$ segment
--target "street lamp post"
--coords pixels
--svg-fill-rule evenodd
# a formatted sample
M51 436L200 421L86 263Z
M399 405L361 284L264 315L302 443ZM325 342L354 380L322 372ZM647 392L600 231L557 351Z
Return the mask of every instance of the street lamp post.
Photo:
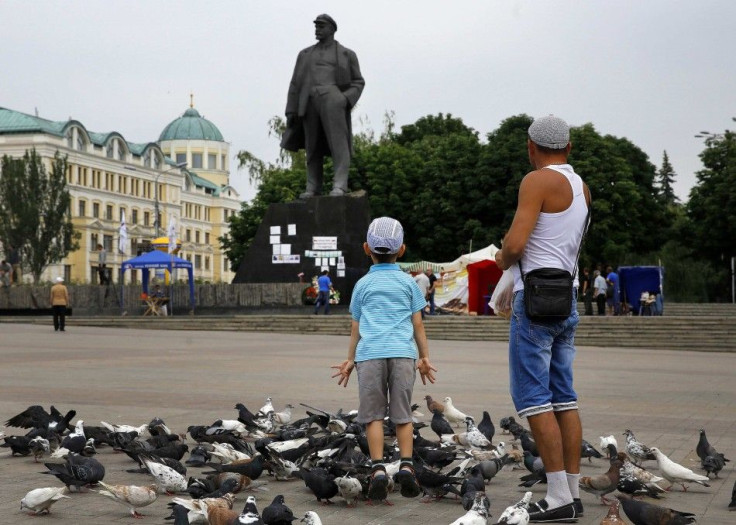
M154 205L154 215L155 237L158 238L160 233L160 223L159 202L158 181L160 176L172 170L176 169L180 169L187 166L187 162L181 162L172 167L165 170L157 174L154 180L154 196L155 200Z

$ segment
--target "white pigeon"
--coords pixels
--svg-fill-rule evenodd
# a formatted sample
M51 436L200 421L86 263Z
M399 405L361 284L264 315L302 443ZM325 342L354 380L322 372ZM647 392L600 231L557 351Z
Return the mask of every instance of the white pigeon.
M358 479L346 476L343 476L334 478L334 481L338 488L339 493L345 500L348 507L357 507L357 502L362 493L362 485Z
M292 440L282 441L274 441L265 446L269 449L278 455L279 455L287 451L293 450L298 448L309 442L309 438L297 438Z
M139 513L137 509L151 504L158 498L157 487L154 483L146 486L126 485L109 485L99 480L98 484L103 490L96 491L101 495L108 497L128 507L131 515L135 518L141 518L145 515Z
M600 448L606 450L606 454L608 455L608 451L607 446L610 444L614 446L618 451L618 445L617 441L613 435L607 436L600 436Z
M244 508L242 513L238 516L238 523L243 524L263 524L259 513L256 506L256 498L253 496L249 496L246 501L246 504Z
M84 421L80 419L76 422L74 431L71 432L67 437L73 438L74 437L80 436L85 438L86 441L86 437L83 426Z
M307 511L304 516L300 521L305 523L305 525L322 525L322 521L316 512L312 511Z
M211 454L215 456L225 463L229 463L233 461L240 460L251 459L250 455L246 453L235 450L231 444L227 443L222 443L213 442Z
M104 421L100 421L101 425L108 429L109 431L114 432L122 433L133 432L137 432L140 437L146 431L148 427L148 424L144 424L137 427L125 424L112 424Z
M451 397L444 397L445 410L443 414L446 419L451 423L455 423L455 426L458 428L460 423L464 423L468 416L459 410L453 405Z
M257 417L265 417L267 414L275 412L272 402L272 398L267 396L266 402L258 411L255 415Z
M159 490L168 493L172 493L185 491L188 485L187 479L175 470L165 465L158 463L142 456L142 460L149 473L156 479Z
M223 419L215 422L210 428L220 428L229 431L234 432L242 436L248 436L248 431L245 425L241 422L237 420L229 420Z
M471 509L467 513L451 523L450 525L486 525L489 515L490 502L484 492L477 492Z
M347 424L344 420L334 418L329 420L327 425L327 429L331 432L340 434L344 432L347 428Z
M512 525L528 525L530 518L527 510L533 494L530 491L525 493L524 497L514 505L507 507L501 515L497 523L499 524Z
M279 456L274 454L270 461L276 481L287 481L291 479L293 474L301 468L294 463Z
M479 431L475 425L472 417L468 416L466 419L467 434L466 438L469 446L475 448L485 448L490 447L491 443L482 432Z
M70 491L65 487L47 487L45 488L39 488L29 491L21 501L21 510L28 509L32 511L36 515L44 513L50 513L50 508L54 503L60 499L65 498L72 499L66 495Z
M651 447L651 452L655 455L661 475L672 484L677 483L683 487L683 491L687 490L685 483L690 483L692 482L700 484L706 487L711 487L708 483L709 477L701 475L695 473L691 470L671 460L656 447Z
M218 507L232 509L235 498L234 493L229 493L219 498L188 499L176 497L172 498L171 502L182 506L189 510L187 517L189 525L199 523L204 524L208 524L207 516L210 508Z
M274 420L277 424L284 425L290 423L291 419L291 411L294 407L290 404L287 404L283 411L274 413Z

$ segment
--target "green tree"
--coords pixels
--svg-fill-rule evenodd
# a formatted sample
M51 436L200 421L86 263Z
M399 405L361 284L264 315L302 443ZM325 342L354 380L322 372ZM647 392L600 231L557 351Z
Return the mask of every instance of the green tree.
M670 163L666 149L663 154L663 158L661 167L657 175L657 182L660 194L664 200L665 204L669 206L675 205L680 201L674 192L673 185L675 180L676 174L673 167Z
M705 140L706 149L699 155L705 168L696 174L697 183L690 193L687 209L693 233L692 239L697 239L697 255L710 262L716 277L709 282L709 296L711 300L730 300L730 285L728 281L731 257L736 256L734 241L736 237L736 133L728 130L724 134L712 136Z
M18 160L4 155L2 162L2 171L0 175L0 237L4 243L8 242L19 248L23 260L30 270L35 282L38 282L43 271L49 265L60 261L79 247L78 242L80 234L74 230L70 215L70 195L66 184L67 158L56 152L49 174L37 152L33 149Z

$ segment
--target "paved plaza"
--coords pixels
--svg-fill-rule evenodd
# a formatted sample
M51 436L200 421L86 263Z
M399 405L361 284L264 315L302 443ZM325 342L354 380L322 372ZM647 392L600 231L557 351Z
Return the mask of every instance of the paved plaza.
M166 331L68 326L66 333L55 333L50 326L0 323L0 423L33 404L54 405L63 412L73 408L86 424L97 425L102 421L140 425L160 416L173 431L183 433L189 425L210 424L219 418L236 419L235 403L242 402L255 412L270 395L277 410L289 403L295 405L294 418L304 417L302 402L329 411L357 409L357 382L354 374L347 389L335 385L329 366L345 359L349 337L235 332ZM736 354L616 348L579 347L576 363L576 386L580 399L585 438L598 447L599 436L615 435L621 448L625 442L622 431L629 427L640 441L659 448L672 459L702 473L695 451L699 428L705 428L710 443L733 460L707 488L694 484L686 493L678 486L658 504L696 513L700 524L736 523L736 514L727 510L736 477ZM430 357L439 370L436 385L415 385L415 401L420 402L427 393L438 400L450 395L456 407L479 420L483 410L489 410L497 429L494 443L512 437L500 433L499 419L514 414L508 393L507 344L431 340ZM46 468L29 457L10 457L8 449L0 449L0 524L52 522L59 525L146 523L166 523L168 495L142 510L146 519L133 520L126 508L92 492L74 495L53 505L50 517L32 518L19 510L21 498L32 488L61 485L55 477L41 474ZM300 480L277 482L264 473L269 491L256 494L260 510L280 493L297 516L314 509L326 524L448 524L465 512L453 498L427 504L393 494L393 506L347 508L338 496L336 505L321 507ZM493 524L506 506L522 498L524 489L517 486L524 471L503 471L488 485ZM151 476L124 472L136 466L127 456L101 446L96 457L106 466L105 483L147 485ZM586 515L578 523L598 525L607 510L593 495L581 493ZM608 461L596 459L583 465L583 476L605 472ZM544 496L545 485L534 486L535 500ZM240 493L235 508L242 509L246 496ZM23 433L22 429L0 428L9 434ZM435 436L427 427L422 433L430 439ZM190 468L188 475L198 475L202 469ZM429 423L426 407L422 401L423 418ZM656 462L645 465L657 473Z

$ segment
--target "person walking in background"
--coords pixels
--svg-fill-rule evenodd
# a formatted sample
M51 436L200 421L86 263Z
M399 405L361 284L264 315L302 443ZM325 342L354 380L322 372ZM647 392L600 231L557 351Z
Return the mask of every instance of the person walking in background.
M618 275L611 266L607 266L607 271L606 280L608 285L607 292L607 302L609 309L609 315L620 315L620 300L619 279Z
M20 253L18 249L14 246L9 244L8 247L8 254L7 252L8 261L11 266L12 270L10 276L11 284L16 285L22 283L22 271L20 261Z
M593 285L594 283L588 267L583 268L581 279L583 300L585 307L585 316L593 315L592 300L593 302Z
M597 314L600 316L605 316L606 310L606 298L607 284L605 278L601 274L600 270L595 270L594 275L594 293L597 306Z
M50 299L53 315L53 322L55 331L65 332L65 318L66 310L70 303L67 287L63 283L64 279L61 277L56 277L56 283L52 287L50 293Z
M9 287L11 284L11 278L12 268L10 264L5 260L0 261L0 284L4 287Z
M527 419L546 471L547 491L545 498L528 506L530 522L576 522L583 511L579 490L582 427L578 411L578 398L573 386L574 338L579 319L575 303L576 289L571 290L573 303L568 316L560 321L531 321L525 310L525 287L521 267L528 272L540 268L557 268L576 274L577 258L587 224L591 195L587 186L566 161L571 149L569 127L564 120L551 115L534 120L528 131L527 147L530 161L534 169L522 179L518 194L518 204L511 226L495 256L496 263L503 270L511 269L514 276L514 293L509 342L509 360L511 396L519 416Z
M318 314L321 306L324 306L324 315L329 315L330 295L332 288L332 284L330 279L328 270L323 270L317 281L318 287L318 296L315 304L314 315Z
M106 264L106 260L107 254L106 250L102 244L97 244L98 256L98 270L100 285L107 284L109 283L107 276Z
M384 501L388 495L388 479L384 456L384 419L387 415L395 425L399 451L400 465L394 479L404 497L415 497L422 493L414 472L413 445L412 394L417 370L419 370L423 384L435 382L434 374L437 370L429 361L428 344L420 312L426 306L426 298L409 276L402 272L395 260L405 253L402 225L391 217L380 217L371 222L364 245L364 252L371 257L373 264L368 273L358 281L354 289L350 305L352 319L348 358L340 364L331 367L337 371L332 377L339 377L338 385L346 386L353 368L357 369L359 406L356 422L364 425L372 464L367 498L373 501Z
M429 287L427 291L427 296L429 304L429 315L435 315L435 300L436 284L438 280L437 276L433 272L433 270L430 266L425 272L429 280Z
M425 298L425 308L422 308L421 313L421 318L424 318L426 313L426 306L428 298L428 293L430 286L430 280L425 271L420 271L413 277L423 295Z

